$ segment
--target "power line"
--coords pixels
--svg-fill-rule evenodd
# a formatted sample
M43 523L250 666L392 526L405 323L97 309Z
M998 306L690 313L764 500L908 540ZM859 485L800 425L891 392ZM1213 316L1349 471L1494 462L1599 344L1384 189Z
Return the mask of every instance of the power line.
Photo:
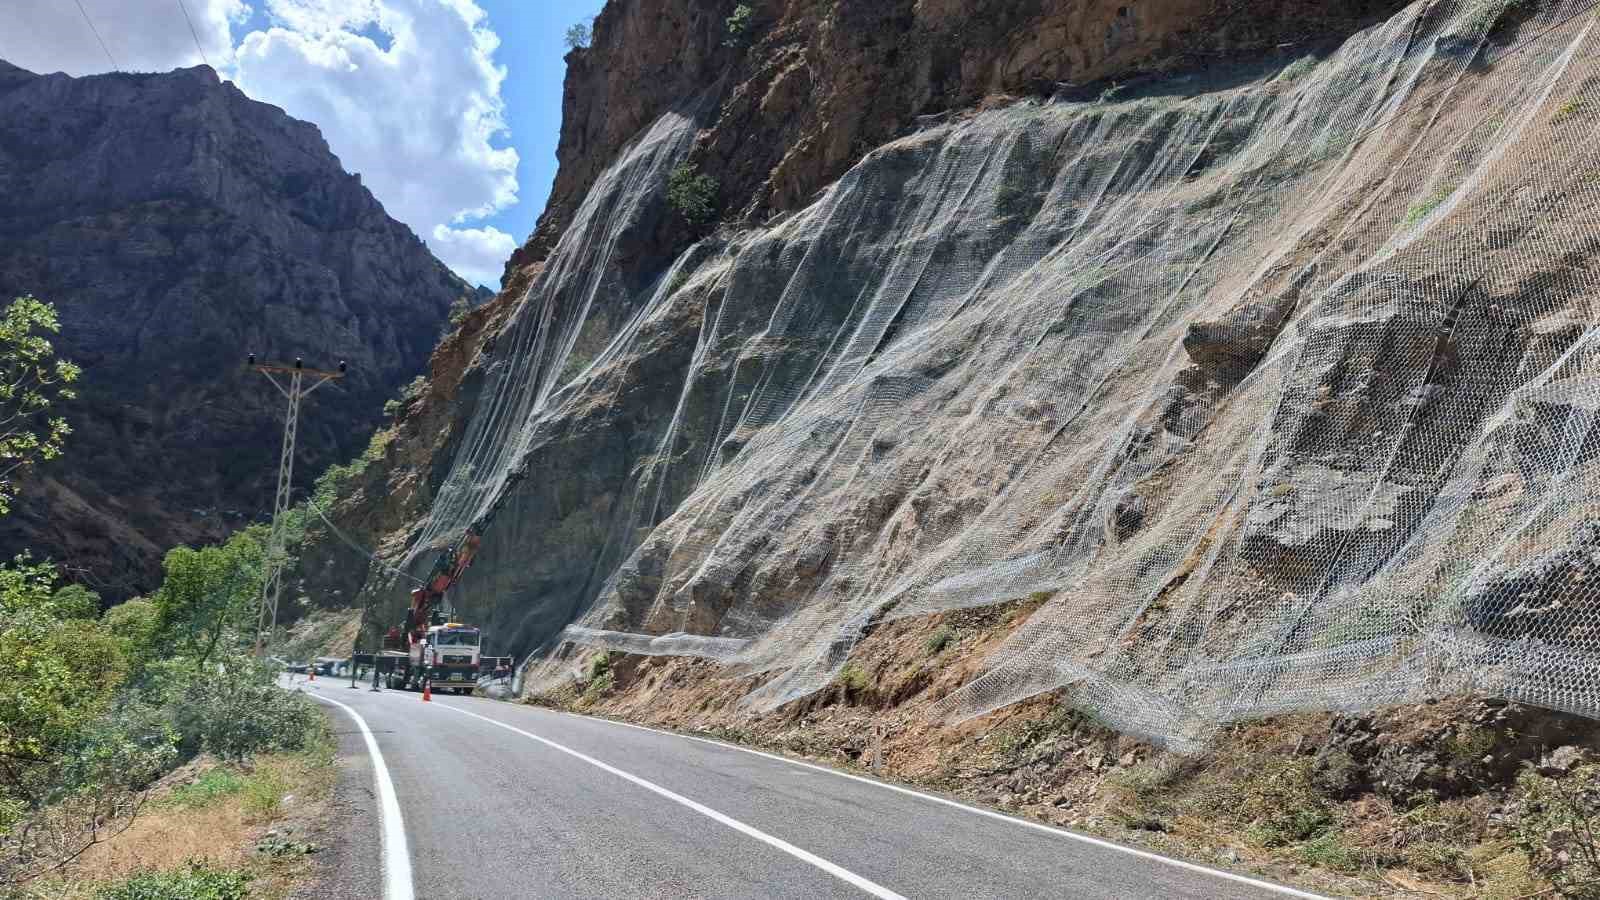
M188 11L184 0L177 0L187 23L197 49L199 51L203 61L208 66L210 65L202 46L193 22Z
M352 549L369 559L373 564L382 569L420 585L427 583L384 562L373 553L367 550L346 535L326 517L316 502L312 499L307 504L323 523L344 543Z
M83 5L82 0L75 0L76 3L86 23L112 65L113 69L120 71L120 68L100 34L96 28Z

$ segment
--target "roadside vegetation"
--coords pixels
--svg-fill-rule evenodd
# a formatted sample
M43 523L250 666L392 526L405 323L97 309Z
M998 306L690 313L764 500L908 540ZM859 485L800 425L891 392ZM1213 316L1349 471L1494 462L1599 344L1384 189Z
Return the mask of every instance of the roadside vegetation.
M0 317L0 515L6 514L16 494L16 482L34 463L58 457L71 430L64 417L50 413L51 405L76 398L72 385L78 378L81 369L70 361L56 358L49 337L59 331L59 321L54 307L33 297L25 296L15 299Z
M176 860L167 869L119 872L120 881L101 883L93 863L116 856L108 849L174 810L237 792L241 817L269 820L285 786L307 782L309 755L328 755L325 717L309 700L275 687L272 668L249 656L266 542L266 527L253 525L218 546L174 549L164 559L164 580L158 591L102 610L101 598L83 586L67 583L54 563L22 555L0 565L0 845L0 897L243 897L253 873ZM77 367L56 358L48 338L58 327L53 307L32 298L19 298L0 320L0 367L8 371L10 390L0 389L7 428L0 451L3 497L14 497L21 475L67 450L70 430L56 405L71 398ZM154 804L180 767L222 765L232 767L199 787ZM200 855L218 849L226 834L199 832L190 841L166 841L164 846Z

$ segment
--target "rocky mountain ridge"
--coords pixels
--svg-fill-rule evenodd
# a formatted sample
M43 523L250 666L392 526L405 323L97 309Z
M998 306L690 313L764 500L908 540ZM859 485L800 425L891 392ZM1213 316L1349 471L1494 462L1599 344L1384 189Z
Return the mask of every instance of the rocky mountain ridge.
M557 176L536 230L507 262L502 292L442 342L429 364L430 383L396 421L397 438L339 506L335 519L347 535L369 547L385 547L387 559L404 550L445 477L449 450L460 438L481 375L474 364L496 341L595 181L652 122L671 109L693 109L709 122L695 134L688 159L716 176L723 216L753 220L794 208L876 145L928 116L938 119L963 114L987 96L997 102L1077 84L1097 93L1122 80L1239 54L1302 52L1331 42L1399 5L1396 0L1341 5L1194 0L1137 6L1097 1L1069 7L970 0L753 4L749 32L731 37L727 22L739 4L733 0L651 0L645 3L608 3L594 22L592 43L568 52ZM325 604L342 605L370 586L368 601L391 605L399 589L386 578L369 583L369 561L315 522L295 575L299 593ZM645 223L622 234L614 258L629 282L649 281L697 232L658 207ZM593 353L627 312L618 309L590 331L584 352Z
M1115 93L1129 81L1159 82L1161 72L1177 72L1186 81L1220 60L1291 57L1332 44L1400 4L1086 3L1067 8L983 3L754 3L748 33L730 36L727 22L737 3L661 1L638 4L609 3L595 23L593 44L570 53L557 181L538 230L507 264L504 292L440 349L431 369L435 381L402 419L387 462L370 470L359 496L342 507L339 520L357 539L397 554L412 545L448 472L496 350L534 282L546 273L546 260L603 170L640 143L651 122L676 109L696 123L679 160L716 177L723 216L747 223L792 210L883 141L908 130L962 119L981 104L1002 106L1024 95ZM589 525L565 524L542 532L571 536L570 526L597 542L627 476L596 478L594 463L613 456L579 437L617 444L616 472L628 471L630 433L659 429L661 411L622 414L620 429L605 424L621 411L590 406L572 436L571 459L544 472L545 481L589 483L591 488L557 500L557 508L589 508ZM697 235L658 199L614 236L608 258L621 283L636 292L660 276L674 254ZM349 598L369 579L366 564L326 535L308 546L307 595ZM581 356L592 359L631 315L627 306L610 308L605 291L587 311ZM549 572L603 572L592 559L568 559L575 550L520 532L536 544L534 568ZM693 346L683 334L660 340L651 371L670 371ZM566 611L511 639L519 650L539 643ZM564 581L556 593L593 589ZM385 585L379 603L391 603L394 585ZM490 592L521 590L498 580Z
M112 599L154 589L161 556L170 546L218 540L270 508L282 419L282 398L260 375L243 369L245 353L327 367L347 359L352 374L305 401L299 439L297 482L307 484L325 467L360 453L389 399L422 368L455 299L478 294L447 269L338 162L315 126L248 98L205 66L161 74L37 75L0 61L0 298L31 294L55 304L63 322L57 350L84 367L79 400L62 411L75 430L63 460L36 470L13 514L0 524L0 552L8 557L26 546Z

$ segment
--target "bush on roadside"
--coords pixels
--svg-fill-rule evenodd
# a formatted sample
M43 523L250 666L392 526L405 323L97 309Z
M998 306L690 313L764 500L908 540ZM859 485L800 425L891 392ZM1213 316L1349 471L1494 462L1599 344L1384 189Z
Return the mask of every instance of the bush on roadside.
M252 659L226 658L215 674L208 673L191 683L174 715L182 749L188 754L206 751L226 760L241 760L261 753L304 749L314 738L323 719L311 701L303 696L286 692L273 683L270 669Z
M179 869L162 872L146 872L138 874L120 883L103 888L96 893L96 900L244 900L249 894L250 874L239 870L216 868L205 862L196 860Z
M1548 778L1529 770L1519 778L1519 814L1514 825L1514 838L1518 847L1527 857L1533 870L1546 878L1559 896L1584 900L1600 900L1600 840L1596 836L1596 828L1600 826L1600 766L1586 764L1559 778Z

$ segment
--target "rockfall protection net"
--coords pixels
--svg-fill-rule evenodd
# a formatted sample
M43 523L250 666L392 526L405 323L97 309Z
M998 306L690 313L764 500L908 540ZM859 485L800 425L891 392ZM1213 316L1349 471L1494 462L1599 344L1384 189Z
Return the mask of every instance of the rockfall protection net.
M939 712L967 717L1058 687L1119 729L1190 748L1230 719L1289 710L1369 707L1470 690L1600 716L1600 331L1600 46L1591 2L1419 2L1320 60L1137 98L1024 103L919 132L875 150L810 206L774 224L701 242L645 288L626 284L617 259L692 140L692 116L662 118L596 184L495 348L472 418L414 553L421 557L538 480L545 437L598 409L639 429L640 450L618 484L593 555L597 576L565 641L638 653L702 655L768 675L749 702L766 708L825 686L869 622L1048 594L1048 599ZM693 342L687 365L664 371L637 364L663 339ZM628 420L645 387L677 398L658 421ZM518 566L505 551L479 565Z

